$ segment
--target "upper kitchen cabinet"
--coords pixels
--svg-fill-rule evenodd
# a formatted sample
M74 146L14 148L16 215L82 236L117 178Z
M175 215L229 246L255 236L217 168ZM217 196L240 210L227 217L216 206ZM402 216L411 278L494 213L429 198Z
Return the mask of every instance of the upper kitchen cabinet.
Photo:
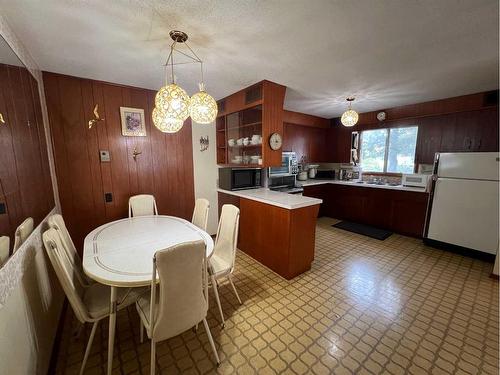
M272 134L277 133L283 138L283 106L286 88L287 87L265 80L218 101L219 111L216 122L217 138L217 163L221 165L238 166L251 166L260 167L277 166L281 165L281 155L282 149L274 150L270 147L269 140Z
M330 121L327 119L311 115L284 110L284 134L283 151L292 151L296 153L299 160L304 157L307 162L327 162L331 161L328 154L328 148L332 146L328 143L327 136L330 126Z

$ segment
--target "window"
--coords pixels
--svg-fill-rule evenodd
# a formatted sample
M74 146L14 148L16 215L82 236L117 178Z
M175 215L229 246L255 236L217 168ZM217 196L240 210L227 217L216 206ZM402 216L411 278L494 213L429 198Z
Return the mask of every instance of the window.
M418 130L417 126L399 128L367 130L361 132L360 162L363 172L414 173L414 166L416 143Z

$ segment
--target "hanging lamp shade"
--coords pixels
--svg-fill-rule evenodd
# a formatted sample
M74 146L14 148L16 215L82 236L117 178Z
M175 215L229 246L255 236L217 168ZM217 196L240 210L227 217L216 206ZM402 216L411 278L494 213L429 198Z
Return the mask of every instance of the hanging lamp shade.
M175 133L179 131L182 127L184 123L184 120L177 119L170 117L163 111L159 107L154 107L152 114L152 119L155 126L161 131L165 133Z
M200 124L209 124L213 122L216 118L218 111L217 104L215 100L212 96L205 92L203 84L200 84L200 91L192 96L190 102L190 107L189 109L192 120Z
M348 127L352 127L353 126L358 122L359 116L357 112L351 108L351 102L354 101L354 98L348 98L346 99L349 103L349 107L348 110L343 113L341 117L341 122L344 126Z
M157 93L155 99L155 106L168 116L170 118L185 121L189 116L189 108L190 100L189 96L184 89L174 83L171 83L161 88Z

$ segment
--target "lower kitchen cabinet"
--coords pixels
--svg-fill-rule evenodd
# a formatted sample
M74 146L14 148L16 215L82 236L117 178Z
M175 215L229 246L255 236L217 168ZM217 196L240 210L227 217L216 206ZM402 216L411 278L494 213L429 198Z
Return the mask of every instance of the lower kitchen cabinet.
M398 233L415 237L422 237L424 228L428 197L428 193L405 191L357 186L351 186L332 184L321 184L323 185L308 186L304 187L304 195L323 199L319 215L366 224L376 227L391 230Z

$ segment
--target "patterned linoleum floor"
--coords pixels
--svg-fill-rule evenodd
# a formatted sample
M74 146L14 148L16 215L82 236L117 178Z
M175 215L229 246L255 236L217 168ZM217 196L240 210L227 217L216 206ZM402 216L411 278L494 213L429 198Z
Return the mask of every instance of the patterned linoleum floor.
M383 242L329 227L336 220L321 218L317 227L315 259L312 270L288 282L239 251L234 279L244 305L239 305L228 284L221 284L220 291L223 308L227 319L225 328L221 330L217 311L211 290L209 323L222 363L217 370L206 335L201 325L197 333L190 331L157 345L157 374L196 373L254 374L498 374L499 350L498 282L490 278L492 264L423 246L422 241L394 234ZM114 363L115 374L149 374L150 342L139 343L139 320L134 306L118 313ZM75 317L71 311L66 318L56 369L56 373L78 373L90 327L77 339L71 335ZM107 327L106 322L99 327L85 374L104 374L106 365Z

